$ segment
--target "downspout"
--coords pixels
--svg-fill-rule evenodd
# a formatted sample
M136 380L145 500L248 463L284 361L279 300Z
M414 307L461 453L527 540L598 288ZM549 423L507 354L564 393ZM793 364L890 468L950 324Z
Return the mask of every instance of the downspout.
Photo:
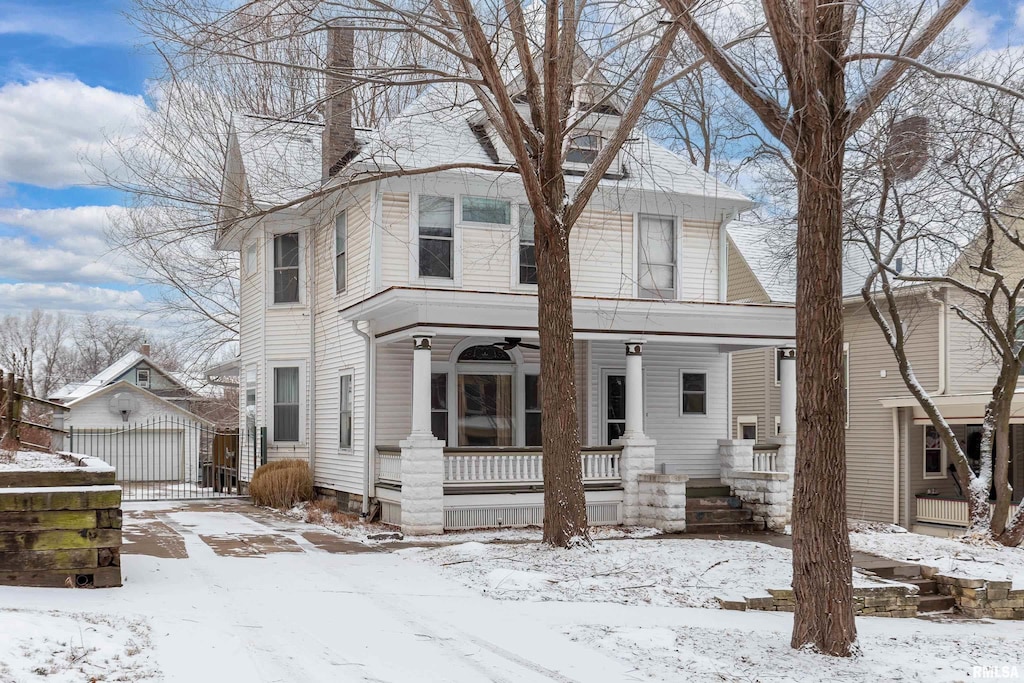
M735 214L731 213L725 213L719 227L719 290L718 301L725 302L728 300L727 294L728 288L728 238L727 225L733 218Z
M358 321L352 320L351 325L353 331L365 341L366 354L365 375L364 381L365 393L364 412L365 416L364 425L364 453L363 492L361 510L361 517L365 518L368 516L369 508L372 456L373 450L371 445L374 432L375 398L375 346L369 334L358 328Z
M892 412L893 461L893 523L899 525L900 521L899 514L901 491L900 481L901 461L901 456L902 450L901 445L899 421L899 408L893 407Z
M948 351L947 337L948 317L947 306L945 301L946 289L942 288L942 296L939 301L939 319L938 323L939 327L938 333L939 337L938 362L938 386L936 394L941 395L945 394L947 387L948 359L947 357Z

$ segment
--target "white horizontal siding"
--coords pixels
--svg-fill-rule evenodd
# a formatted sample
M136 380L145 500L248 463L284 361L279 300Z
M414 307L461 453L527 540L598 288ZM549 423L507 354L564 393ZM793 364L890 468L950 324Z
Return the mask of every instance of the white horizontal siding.
M718 224L685 222L683 226L683 242L682 265L680 277L680 298L684 300L715 301L719 300L719 274L720 268L719 255Z
M409 195L405 193L383 192L382 198L381 255L381 284L383 288L408 285L410 277L409 269L410 251L410 210Z
M721 475L717 440L728 437L730 431L727 422L727 365L725 356L712 346L658 343L647 343L643 352L645 408L645 430L648 436L656 440L656 463L678 466L690 477L717 478ZM590 439L590 445L603 444L605 435L602 411L602 371L614 369L625 373L625 347L622 343L591 341L591 352ZM680 415L680 372L707 373L707 415Z

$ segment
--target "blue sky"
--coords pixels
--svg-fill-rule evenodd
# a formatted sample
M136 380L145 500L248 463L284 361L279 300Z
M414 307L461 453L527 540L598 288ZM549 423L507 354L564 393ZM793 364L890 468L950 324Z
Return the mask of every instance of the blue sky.
M156 293L132 280L122 258L112 253L104 240L104 231L124 200L116 192L92 186L95 175L84 166L83 158L97 158L107 137L130 129L145 106L146 82L158 74L159 64L155 54L141 45L142 38L122 13L130 9L130 0L0 0L0 252L5 256L0 274L0 314L36 308L74 312L98 311L130 317L136 315ZM1024 0L974 0L959 21L979 49L1022 42L1024 34Z

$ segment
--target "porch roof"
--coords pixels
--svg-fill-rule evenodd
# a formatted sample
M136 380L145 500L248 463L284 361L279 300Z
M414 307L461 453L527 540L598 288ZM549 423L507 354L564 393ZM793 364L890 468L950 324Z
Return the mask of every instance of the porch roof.
M931 397L932 401L939 407L944 418L951 424L977 424L983 421L985 413L985 407L991 398L991 392L946 394ZM930 419L913 396L902 396L878 399L884 408L911 408L913 412L913 419L916 424L929 424ZM1024 389L1015 392L1011 407L1010 422L1014 424L1024 424Z
M725 351L793 344L795 336L794 306L786 304L761 304L592 297L573 297L574 327L576 339L609 339L625 341L639 337L688 343L717 344ZM469 336L514 336L537 339L537 296L530 293L509 293L400 287L391 287L339 311L347 320L371 321L375 338L383 343L405 338L416 332Z

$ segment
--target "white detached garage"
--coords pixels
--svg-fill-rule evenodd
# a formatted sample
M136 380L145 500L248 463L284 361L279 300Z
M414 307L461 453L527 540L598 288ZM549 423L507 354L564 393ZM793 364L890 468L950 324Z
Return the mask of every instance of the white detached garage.
M210 422L148 391L125 381L118 381L66 404L70 411L64 420L70 434L69 450L100 458L115 468L119 482L132 483L196 486L201 484L200 455L203 447L202 438L212 426Z

